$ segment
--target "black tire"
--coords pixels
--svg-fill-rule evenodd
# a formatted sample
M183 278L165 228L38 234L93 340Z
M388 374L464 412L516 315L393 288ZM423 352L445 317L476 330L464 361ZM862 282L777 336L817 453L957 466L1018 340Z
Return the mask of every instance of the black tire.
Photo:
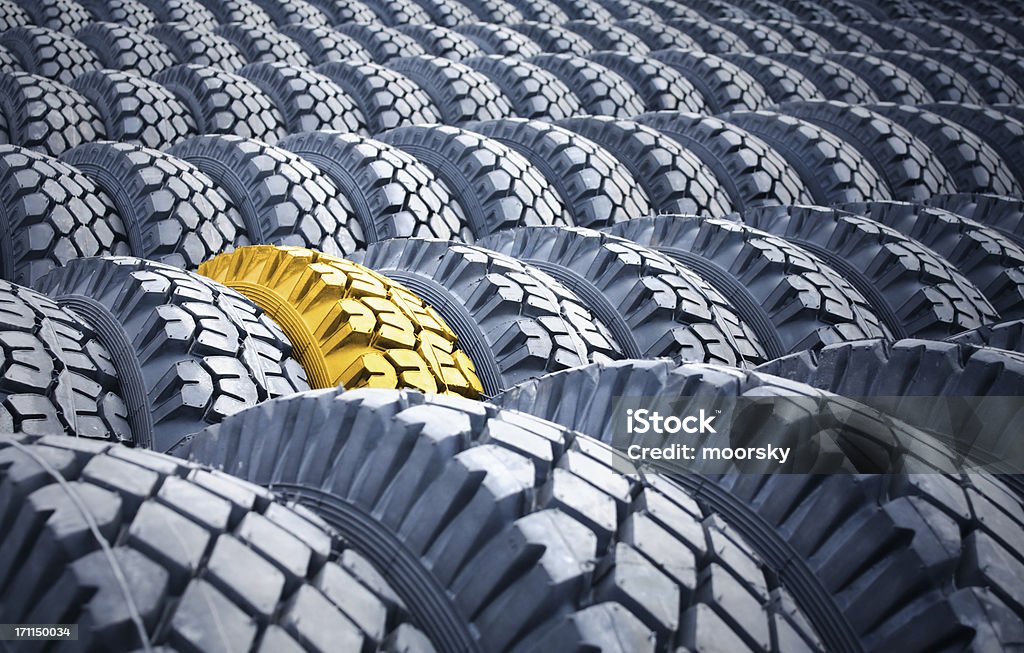
M0 442L0 483L3 489L0 517L5 528L0 547L5 552L2 590L13 599L5 603L4 614L56 619L64 616L80 624L77 647L84 651L119 650L205 650L227 642L246 649L262 646L277 651L321 651L337 646L350 650L400 650L434 652L433 644L414 626L396 594L375 566L337 537L336 532L306 508L276 500L270 492L230 476L167 456L104 444L88 446L69 438L51 439L5 436ZM14 528L24 522L37 524L32 536ZM52 547L38 545L39 541L55 542Z
M1020 195L1022 191L1010 168L994 149L968 128L934 113L915 106L903 106L891 104L868 105L870 110L897 122L928 146L935 154L949 173L958 191L965 193L990 193L1002 195Z
M600 5L613 15L615 24L628 20L638 20L653 23L659 23L661 20L657 13L643 3L635 0L596 0Z
M647 111L670 110L680 110L698 113L709 111L707 100L689 79L673 67L660 60L647 56L618 52L597 52L588 56L589 59L622 76L640 95Z
M506 56L514 56L526 59L541 54L543 50L540 46L525 34L507 26L478 22L456 26L455 30L474 41L485 53Z
M426 54L426 50L414 39L393 28L378 24L345 23L334 26L336 30L356 40L370 53L375 63L380 64L386 63L392 59Z
M937 196L925 201L926 205L944 209L998 230L1008 236L1018 244L1024 246L1024 201L1018 198L971 194L950 194Z
M787 205L811 202L811 195L796 171L782 156L761 139L720 119L685 113L663 111L639 115L636 120L664 134L700 158L714 173L737 211L750 207L775 204Z
M300 45L313 66L333 61L350 60L356 62L364 63L372 61L371 53L357 41L351 37L328 27L312 27L305 25L289 25L281 28L280 32Z
M62 154L61 160L85 174L110 200L124 224L133 255L193 271L204 261L224 251L249 244L247 229L237 208L209 177L187 162L154 149L123 143L98 142L84 144Z
M790 53L786 54L772 54L771 58L797 70L808 78L828 100L845 102L856 104L878 102L878 97L866 80L848 68L819 54L811 53Z
M782 34L766 24L762 20L746 19L721 19L716 22L721 25L739 37L745 42L752 52L760 54L775 53L783 53L796 51L792 43Z
M739 9L743 10L749 17L749 19L759 22L770 20L776 21L781 20L797 20L797 16L780 3L768 0L730 0L730 4L734 5ZM748 20L746 17L735 17L733 18L725 18L721 20Z
M188 108L163 86L145 77L128 72L109 70L99 70L83 74L72 83L72 87L90 102L102 121L106 138L113 140L137 144L156 149L164 149L198 132L196 122Z
M237 73L259 87L273 102L284 118L285 127L288 133L295 133L324 130L339 130L367 135L367 126L364 116L351 97L328 77L305 68L279 62L250 63Z
M922 53L948 65L962 74L980 94L983 103L992 104L1006 103L1013 104L1024 104L1024 88L999 66L990 62L978 54L947 49L929 49Z
M527 19L514 4L505 0L464 0L465 4L476 14L478 20L488 22L505 25L510 25L522 22Z
M556 370L571 368L595 360L608 360L622 355L604 326L597 322L578 296L545 272L507 256L479 247L437 240L393 239L369 245L365 253L356 255L356 261L381 273L410 289L434 308L457 335L461 348L472 360L487 397L523 381Z
M939 646L956 639L969 648L998 650L1011 645L1021 621L1012 588L1019 585L1017 542L1023 536L1019 500L987 473L912 473L932 469L931 462L909 458L905 471L889 474L735 474L713 481L696 474L675 477L704 504L716 507L739 532L753 535L754 548L785 566L784 579L807 581L793 598L823 635L825 650L894 650L909 640L916 646ZM554 374L514 389L497 400L507 408L537 415L592 436L603 437L617 424L616 405L622 388L634 388L632 395L680 398L672 410L686 411L689 397L713 395L728 403L736 397L799 396L798 409L787 414L779 403L778 420L763 420L734 431L733 437L779 443L810 429L816 440L849 443L853 461L863 455L855 450L860 442L903 461L902 446L921 434L864 406L758 372L724 373L720 368L655 361L622 361ZM915 620L923 614L942 614L942 619ZM807 410L808 402L822 408Z
M538 45L543 53L570 54L580 56L585 56L594 52L594 46L586 39L577 33L562 26L532 21L525 21L510 25L511 28L525 35Z
M616 25L631 32L642 39L651 51L672 48L687 50L698 50L702 49L697 41L680 30L663 22L631 19L616 21Z
M723 55L723 59L737 66L751 76L763 86L772 104L781 104L787 102L826 99L821 90L806 76L795 68L761 54L739 53L740 54Z
M839 205L838 208L892 227L946 259L977 286L1003 319L1024 318L1024 249L996 229L945 210L913 204L889 202L869 202Z
M868 219L820 207L764 207L743 212L743 221L749 225L789 240L812 252L843 275L869 302L894 337L944 338L998 320L998 314L976 286L942 257L892 228Z
M162 40L180 62L184 63L217 68L233 73L245 65L247 61L240 51L226 39L214 33L201 31L183 22L163 23L150 28L149 33Z
M310 0L311 3L327 15L332 26L336 26L351 23L371 23L381 20L362 0Z
M380 18L383 24L393 27L410 24L431 24L431 19L428 13L419 5L412 0L363 0Z
M945 24L968 36L981 50L1014 50L1024 49L1024 43L997 22L998 19L975 17L944 17L939 20Z
M5 231L0 235L0 257L2 277L21 285L30 285L54 268L65 264L73 258L110 254L125 255L130 253L127 232L110 199L82 173L50 157L14 145L2 145L0 149L0 192L6 200L0 204L0 223Z
M78 40L91 48L104 69L125 70L137 73L145 77L150 77L163 70L179 63L168 47L157 37L135 29L112 23L93 22L78 31L75 35Z
M872 199L891 199L891 191L876 169L859 151L828 131L810 122L775 112L762 111L758 112L737 112L725 115L723 119L762 139L784 157L800 176L815 203L825 205L841 202L868 201Z
M925 104L935 100L923 84L909 73L886 60L870 54L852 53L831 53L827 55L829 59L840 64L845 68L852 71L869 84L880 101L912 105Z
M160 25L170 23L182 23L190 26L196 30L212 30L220 24L216 16L200 2L196 0L140 0L156 17L158 22L150 30L159 29Z
M15 27L33 25L33 20L15 0L0 0L0 33L7 30Z
M562 26L581 35L593 44L595 51L613 51L643 55L648 54L651 50L641 37L624 28L612 23L603 23L592 20L574 20L566 23Z
M316 166L326 174L349 200L369 242L401 237L437 238L462 241L471 240L472 236L461 208L453 199L446 185L437 178L431 170L409 154L382 142L346 133L334 132L295 134L283 140L281 145Z
M920 108L936 113L960 124L980 137L997 152L1010 169L1020 185L1024 187L1024 149L1017 146L1024 138L1024 122L1020 122L992 108L979 105L968 105L948 103L938 103L924 106Z
M574 55L558 54L543 54L529 59L528 61L549 71L561 79L576 95L581 101L585 110L591 114L627 118L644 112L644 101L635 88L621 76L608 68L597 63Z
M636 122L621 120L605 116L584 116L560 121L559 125L593 141L614 155L630 172L638 184L642 187L650 201L652 212L712 216L723 216L733 212L733 205L714 172L696 156L656 130Z
M191 112L200 134L232 134L245 138L256 138L273 145L287 133L284 117L267 94L256 85L243 77L217 68L188 64L171 67L157 75L154 79L173 93Z
M740 366L767 360L766 352L752 329L717 290L689 267L680 265L651 249L615 236L587 229L542 227L528 227L495 234L481 241L482 245L544 270L578 295L597 320L605 325L624 356L631 358L677 357L683 360Z
M274 22L266 12L251 0L197 0L216 16L217 21L220 25L243 24L255 27L274 28Z
M128 257L74 259L36 282L35 288L51 297L61 306L72 309L97 331L98 337L111 356L111 362L121 381L134 446L165 451L178 441L183 433L193 432L243 408L263 400L307 388L303 369L290 357L291 347L283 333L253 304L237 293L203 277L161 264Z
M53 79L64 84L68 84L84 73L102 68L101 63L87 46L73 37L62 33L36 26L14 27L0 34L0 45L16 57L22 69L27 72Z
M517 58L494 55L487 55L468 59L461 62L486 76L499 87L511 104L513 113L518 116L530 119L549 120L553 121L585 113L580 100L557 76L540 67Z
M742 40L739 36L720 25L703 18L699 19L680 19L668 21L670 26L682 32L698 43L704 51L714 54L720 54L750 52L750 48Z
M936 101L949 101L973 104L984 103L982 96L971 84L966 77L952 67L928 54L899 50L875 52L877 56L889 61L910 73L922 83Z
M325 75L341 87L348 96L355 100L366 121L367 128L372 136L393 128L406 125L441 122L440 112L428 95L420 86L404 75L378 64L349 61L332 61L316 67L316 72Z
M769 105L771 101L765 88L752 76L736 65L718 56L703 52L693 52L678 50L655 51L651 56L671 66L686 77L698 90L707 102L711 112L716 113L745 109L756 110Z
M304 0L252 0L258 5L270 16L276 27L280 28L288 25L299 24L312 27L325 27L330 24L330 20L326 14L314 5Z
M438 25L406 25L400 27L399 30L417 40L430 55L456 61L463 61L472 57L483 56L485 53L483 49L468 37L449 28Z
M218 26L213 32L231 42L250 63L265 62L279 62L301 67L311 66L311 62L299 44L271 27L260 27L239 23Z
M774 633L794 650L822 650L818 639L787 589L778 584L774 566L766 565L745 538L664 476L640 472L605 445L538 419L464 401L449 402L410 392L364 390L338 395L303 395L266 405L184 442L180 455L235 470L249 481L290 489L300 503L319 510L385 572L412 614L425 613L424 630L444 650L508 651L520 642L524 650L579 651L709 650L718 645L737 651L748 644L774 653L785 649ZM321 476L299 463L300 449L332 451ZM267 448L258 447L261 422L275 431ZM281 446L283 465L271 465L270 451ZM400 458L384 448L417 453ZM313 423L297 419L300 415L317 415ZM420 421L422 429L407 428L410 421ZM236 451L260 452L254 456L234 455ZM358 514L358 527L345 517ZM353 478L350 484L326 479Z
M665 22L678 19L698 19L703 16L696 10L691 7L672 0L641 0L645 6L649 7Z
M381 134L380 140L404 150L428 167L448 188L456 202L460 205L475 238L481 238L496 231L526 225L571 225L569 211L548 181L529 161L507 146L478 134L449 126L429 125L401 127Z
M981 49L975 42L964 33L955 28L935 20L919 19L905 19L894 21L896 25L914 34L933 48L950 48L962 51L977 51Z
M333 256L345 257L364 245L365 241L361 227L347 199L322 171L291 152L262 142L231 135L205 135L191 138L169 149L168 153L188 161L211 178L240 210L251 243L289 245L315 249Z
M987 325L951 337L946 340L959 344L1002 349L1024 354L1024 320L1012 320L991 325Z
M90 101L73 89L51 79L27 73L0 73L0 110L6 122L5 130L10 143L54 156L80 143L100 139L105 136L104 124L96 109Z
M31 17L33 24L72 36L79 30L94 20L89 11L75 0L19 0L20 7Z
M894 199L908 201L920 201L937 194L955 192L955 186L951 176L936 155L926 144L896 122L865 108L835 101L819 102L791 103L779 107L777 111L817 124L857 149L868 159L889 185Z
M0 45L0 72L8 73L19 72L24 72L21 64L14 55Z
M812 29L818 33L832 45L829 51L854 52L876 52L886 49L883 45L865 30L871 29L874 34L874 29L866 26L855 27L843 21L833 21L815 22L805 25L806 28ZM912 48L911 44L896 44L895 48ZM927 47L923 42L917 41L920 47Z
M1018 433L1014 425L1018 417L1002 398L1019 396L1024 387L1024 355L998 349L930 340L907 339L898 341L872 340L834 345L815 352L797 353L762 365L759 370L858 400L913 426L928 430L953 446L958 454L972 461L1020 463L1020 455L1015 443ZM942 402L943 410L936 410L936 398L969 397L970 405L963 406L954 401ZM983 414L985 418L984 426L978 422ZM929 399L915 401L914 396Z
M417 0L418 4L427 12L433 25L445 27L451 29L462 23L474 22L479 19L475 12L466 4L460 0Z
M998 67L1014 80L1018 86L1024 86L1024 56L1019 52L1015 53L996 51L983 51L976 54L980 57ZM980 99L973 102L975 104L984 104Z
M585 0L554 0L539 3L528 0L522 4L536 5L534 4L552 4L556 9L557 15L544 15L530 7L523 10L528 19L557 24L563 24L573 20L593 20L601 23L610 24L614 22L614 15L598 1L589 2Z
M738 315L756 336L768 359L807 349L814 350L829 344L851 340L888 337L888 332L863 296L838 273L815 255L786 241L740 223L725 220L663 215L636 220L613 227L610 232L656 250L699 274L729 301Z
M110 363L109 354L100 343L92 329L75 314L62 309L50 299L25 287L0 280L0 347L9 352L0 368L0 431L33 435L67 435L130 441L131 433L125 418L126 412L116 373Z
M471 123L466 128L497 141L518 152L540 171L561 198L568 210L574 225L597 228L651 214L652 207L646 193L628 169L608 151L596 143L567 129L542 121L522 119L506 119Z
M822 54L837 50L844 50L848 48L836 48L825 35L817 30L818 23L805 24L788 20L769 20L762 23L771 28L783 36L791 44L793 51L804 52L814 52ZM799 0L803 3L811 5L810 0ZM871 39L863 34L866 41L870 43ZM867 51L861 43L861 51ZM838 34L844 34L841 30Z
M387 66L412 80L425 91L438 109L442 120L445 124L458 125L477 120L486 120L512 117L513 112L511 103L498 86L486 76L461 63L438 57L423 55L416 57L403 58L390 61Z

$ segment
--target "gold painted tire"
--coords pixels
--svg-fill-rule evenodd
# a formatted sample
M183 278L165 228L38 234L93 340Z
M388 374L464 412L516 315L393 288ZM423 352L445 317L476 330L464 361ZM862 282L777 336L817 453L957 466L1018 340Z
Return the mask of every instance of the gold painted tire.
M260 245L240 248L202 263L198 272L242 293L266 312L281 327L293 344L293 356L303 365L312 388L343 387L414 388L428 393L455 394L477 399L483 391L470 358L456 346L457 337L440 316L418 296L384 276L358 264L309 249L297 247Z

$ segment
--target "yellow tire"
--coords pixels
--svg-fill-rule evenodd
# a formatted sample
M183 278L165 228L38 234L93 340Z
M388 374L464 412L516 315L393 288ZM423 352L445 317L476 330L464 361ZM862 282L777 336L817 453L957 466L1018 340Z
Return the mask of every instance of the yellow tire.
M483 391L470 358L456 346L456 335L432 308L405 287L359 264L301 247L259 245L240 248L205 261L198 272L240 292L260 307L279 325L293 344L293 355L305 369L311 388L335 387L414 388L428 393L451 394L477 398Z

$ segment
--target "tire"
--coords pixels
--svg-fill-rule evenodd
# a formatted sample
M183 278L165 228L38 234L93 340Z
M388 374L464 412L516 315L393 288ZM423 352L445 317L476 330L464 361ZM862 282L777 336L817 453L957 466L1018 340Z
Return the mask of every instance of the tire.
M384 24L393 27L410 24L419 24L424 25L432 23L430 17L426 11L412 0L363 0L381 19Z
M937 194L954 192L955 186L951 176L934 152L922 141L897 123L868 109L834 101L818 102L784 104L777 111L814 123L832 133L861 152L888 183L894 199L905 201L920 201Z
M678 19L688 19L693 20L701 18L701 14L694 9L690 7L671 0L641 0L644 4L658 14L662 21L667 22Z
M15 0L0 0L0 33L7 30L15 27L28 26L33 24L33 20Z
M987 51L983 51L976 54L999 68L1013 79L1018 86L1024 85L1024 56L1018 53ZM975 100L972 104L984 104L979 95L979 99Z
M893 650L909 639L926 647L961 638L965 646L981 649L1011 646L1020 622L1010 588L1019 580L1014 544L1021 536L1019 500L985 472L940 474L912 458L905 467L927 473L730 475L715 482L698 475L674 476L706 509L712 506L729 517L726 521L740 533L752 535L753 547L783 564L788 587L807 579L793 598L823 635L824 650ZM864 406L756 372L738 372L697 365L676 366L666 361L623 361L561 373L529 383L497 399L505 408L531 413L597 438L616 422L611 417L620 388L636 388L634 396L680 397L676 410L686 410L685 399L699 393L733 401L733 397L802 396L797 406L814 402L825 409L799 409L776 420L765 420L735 433L746 442L754 436L767 442L783 441L808 428L826 442L838 437L854 446L867 439L872 447L895 449L901 461L900 445L921 434ZM914 615L943 614L943 620L915 621ZM826 421L807 424L807 413Z
M913 426L924 429L951 443L960 456L976 461L1019 463L1019 452L1015 452L1014 409L998 398L1018 395L1024 386L1024 355L997 349L929 340L907 339L895 342L872 340L834 345L813 353L801 352L765 364L758 370L846 396L856 396L858 400ZM969 397L969 406L943 400L944 410L935 410L938 398ZM978 420L985 414L984 427Z
M903 106L891 104L871 105L867 108L896 122L909 131L932 150L950 174L958 192L969 193L990 193L1002 195L1020 195L1022 191L1010 168L994 149L966 127L929 111L913 106Z
M100 139L106 135L104 125L95 107L77 91L51 79L27 73L0 73L0 112L5 117L7 135L11 143L46 154L56 156L80 143Z
M196 122L188 108L163 86L143 76L127 72L110 70L99 70L84 74L73 82L72 87L85 98L97 112L103 123L103 131L107 139L136 144L155 149L163 149L197 133Z
M742 109L757 110L771 103L766 89L753 77L739 67L720 57L702 52L691 52L679 50L667 50L652 53L652 57L669 65L685 76L704 97L713 114Z
M280 32L297 43L301 47L313 66L333 61L340 61L349 60L361 63L372 62L372 57L369 51L353 38L336 30L326 27L312 27L304 25L289 25L281 28Z
M712 170L737 211L751 207L775 204L787 205L811 202L811 195L796 171L782 156L761 139L720 119L679 112L652 112L637 117L637 121L660 132L697 156Z
M931 47L927 41L899 24L891 21L873 21L869 22L855 23L850 26L868 34L880 45L882 50L900 50L921 51Z
M16 59L14 55L0 45L0 72L7 73L24 72L20 62Z
M794 47L785 36L766 24L762 20L744 19L721 19L718 23L742 39L753 53L761 54L774 53L784 53L796 51Z
M722 26L702 18L700 19L680 19L669 21L668 25L682 32L697 42L704 51L711 54L720 54L750 52L750 48L734 33Z
M418 4L427 12L433 25L445 27L451 29L462 23L475 22L479 18L469 6L460 0L417 0Z
M267 62L284 63L299 67L306 67L312 64L299 44L282 34L272 27L258 27L240 23L223 25L215 29L214 33L226 39L234 45L250 63Z
M922 53L950 66L962 74L978 92L983 100L977 104L997 104L1001 103L1024 104L1024 88L1007 73L998 66L988 61L983 57L973 53L956 51L947 49L929 49Z
M0 546L4 550L3 591L18 598L5 603L4 615L38 615L56 620L62 613L79 623L81 650L207 648L230 641L243 648L264 646L283 651L315 651L341 646L349 650L385 650L390 647L433 653L432 643L415 627L376 567L337 537L336 532L306 508L276 500L270 492L225 474L147 451L131 451L108 443L87 444L67 438L4 437L0 442L0 477L4 493L0 513L6 528ZM12 528L25 522L39 525L31 534ZM37 537L55 545L37 547ZM39 588L34 592L21 591L27 585ZM138 583L126 583L126 579L147 579ZM167 622L156 629L160 616Z
M699 13L703 21L705 18L714 20L734 18L741 19L751 17L748 13L737 5L723 0L695 0L689 3L689 7Z
M934 20L915 19L907 20L895 20L896 24L919 37L933 48L950 48L962 51L977 51L981 49L977 44L964 33L950 26Z
M835 48L826 36L817 30L818 23L805 24L787 20L769 20L762 23L779 33L791 45L792 51L805 52L814 52L820 54L828 53L841 48ZM865 39L870 43L870 38L864 35ZM807 0L806 4L814 6ZM833 17L826 20L834 20Z
M150 28L149 31L159 29L162 24L175 23L185 24L197 30L211 30L217 27L220 23L215 15L200 2L196 0L139 0L157 17L157 24Z
M743 219L746 224L786 239L812 252L843 275L865 297L895 338L915 337L940 339L998 320L999 316L977 287L943 258L892 228L868 219L820 207L765 207L744 212Z
M464 35L453 30L439 25L406 25L399 28L400 31L417 40L430 55L456 61L463 61L472 57L482 56L486 53L473 41Z
M338 130L363 134L368 134L365 118L351 97L328 77L301 67L278 62L250 63L237 73L261 89L272 101L283 116L286 132L291 133L325 130Z
M634 88L643 100L646 111L668 110L680 110L698 113L709 111L707 101L690 80L673 67L657 59L647 56L617 52L598 52L587 57L621 76Z
M995 229L1006 235L1019 245L1024 246L1024 202L1019 198L1015 198L973 194L952 194L936 196L927 200L924 204L947 210Z
M22 69L27 72L49 78L67 85L82 74L103 67L100 62L86 45L71 36L41 27L27 26L8 29L0 35L0 45L16 57Z
M220 26L235 24L242 24L253 27L274 28L274 22L266 12L256 4L248 0L198 0L214 14Z
M598 228L650 214L652 209L646 193L626 166L598 144L569 130L545 122L522 119L507 119L469 123L468 129L497 141L518 152L540 171L562 199L575 225Z
M295 355L313 388L356 387L394 388L411 386L424 392L478 397L482 390L469 357L456 347L456 336L440 316L421 299L390 279L354 263L307 249L264 245L243 248L215 257L200 266L200 273L245 295L281 327L296 349Z
M556 16L549 12L547 16L538 11L526 7L523 11L524 15L529 19L561 25L573 20L592 20L606 24L612 24L615 19L614 15L599 2L589 2L585 0L553 0L549 3L530 2L529 5L548 4L553 5Z
M510 25L511 28L523 34L538 45L542 52L547 53L586 56L595 51L594 47L589 41L579 34L563 26L533 21L525 21Z
M522 22L527 19L514 4L505 0L464 0L465 4L477 15L477 20L504 25L510 25Z
M513 28L494 24L477 22L458 26L454 29L473 41L486 53L504 56L515 56L527 60L542 53L541 47L529 37Z
M856 27L843 21L834 21L816 22L803 26L815 31L828 41L831 46L829 50L817 53L822 54L829 51L848 52L879 52L887 49L875 37L870 35L865 30L869 28L863 25ZM890 46L894 48L912 48L911 44L899 44L898 39L894 40L890 39ZM923 42L915 40L920 47L928 47ZM890 28L895 27L889 24Z
M911 74L922 83L936 101L948 101L975 104L984 103L982 96L971 84L966 77L952 67L928 54L905 51L886 51L875 53L880 57L889 61Z
M982 138L1002 159L1010 168L1018 183L1024 187L1024 151L1014 145L1024 138L1024 124L1006 115L991 108L979 105L961 105L949 103L936 103L919 108L933 112L962 125Z
M954 266L979 289L1003 319L1024 318L1024 249L995 229L945 210L910 204L890 202L870 202L841 205L837 208L884 224L897 230L938 254Z
M420 86L404 75L378 64L343 61L333 61L316 67L315 71L327 77L340 86L347 95L355 100L366 121L367 129L371 135L405 125L441 122L440 112L428 95Z
M747 53L724 55L723 59L738 67L761 84L768 96L768 103L779 104L788 102L826 99L824 95L810 79L793 67L779 62L764 55Z
M1024 354L1024 320L1012 320L991 325L986 325L973 330L961 333L946 340L962 345L996 348Z
M63 154L60 160L80 171L112 202L125 227L132 254L138 257L157 261L179 268L194 270L204 261L222 251L248 244L248 233L239 211L205 174L185 161L156 150L125 143L98 142L83 144Z
M220 36L211 32L203 32L185 23L163 23L150 28L148 33L162 40L181 63L217 68L234 74L247 63L245 57L232 43Z
M756 337L769 360L794 351L815 350L825 345L851 340L888 337L888 332L863 296L838 273L815 255L782 239L729 220L660 215L616 225L610 232L652 249L701 275L718 293L728 298L735 311Z
M388 67L412 80L425 91L439 110L442 120L445 124L458 125L477 120L487 120L512 117L513 111L511 103L498 86L486 76L461 63L438 57L424 56L404 58L390 61Z
M254 0L271 18L277 28L297 24L315 27L327 27L330 23L328 16L318 8L304 0Z
M627 118L644 112L644 103L642 98L634 87L621 76L604 66L580 57L561 54L545 54L530 58L528 61L549 71L561 79L576 95L582 102L584 110L593 115L607 115L622 118Z
M382 134L379 139L406 152L428 167L447 187L465 215L474 238L481 238L496 231L527 225L571 225L569 211L543 174L517 152L499 142L476 133L444 125L403 126Z
M346 256L364 245L365 241L361 227L347 199L322 171L289 151L262 142L231 135L208 135L191 138L169 149L168 153L187 161L210 177L240 210L251 243L310 247L332 256Z
M593 44L595 51L612 51L643 55L650 54L650 48L639 36L624 28L612 23L603 23L592 20L574 20L566 23L562 26L581 35Z
M633 19L629 20L620 20L616 22L617 26L634 34L642 40L651 51L672 48L687 50L698 50L702 49L697 41L680 30L662 22Z
M998 24L995 20L989 19L964 17L958 18L947 18L943 17L941 22L966 35L982 50L1018 50L1024 48L1024 43Z
M130 257L72 259L35 283L35 289L50 296L62 307L72 309L96 330L98 337L111 356L111 362L121 381L134 446L166 451L186 433L193 432L249 405L308 387L300 367L290 356L291 346L276 325L240 295L205 278L161 264Z
M378 24L343 23L335 26L336 30L356 40L370 53L375 63L383 64L397 58L424 55L427 51L412 38L395 29Z
M410 155L380 141L340 132L319 132L288 136L281 145L322 170L348 199L352 206L368 242L405 237L436 238L459 241L473 240L461 208L453 199L448 187L426 166Z
M788 9L776 2L765 0L733 0L732 4L745 12L749 16L749 20L755 21L762 22L770 20L776 21L781 20L797 20L797 16ZM740 18L726 18L722 20L748 20L745 16Z
M311 3L327 15L332 26L337 26L349 23L371 23L381 20L362 0L310 0Z
M656 12L641 2L633 0L598 0L598 4L611 13L615 20L615 24L628 20L639 20L651 23L661 22L661 20Z
M49 299L27 288L0 280L0 347L9 352L0 369L0 431L33 435L79 435L83 437L131 440L131 433L125 420L126 412L117 377L109 361L109 354L97 339L95 332L75 314L62 309Z
M724 120L763 140L783 157L799 175L814 202L821 205L828 205L840 202L857 202L875 199L892 199L888 186L871 163L857 150L828 131L812 123L775 112L762 111L758 112L736 112L722 116Z
M19 5L31 18L34 25L71 36L95 19L86 8L73 0L20 0Z
M181 103L188 107L195 120L199 134L232 134L240 137L259 139L273 145L287 133L284 117L267 94L257 86L242 76L211 67L187 64L172 67L156 75L155 80L173 93Z
M123 70L134 72L146 77L150 77L169 67L179 63L166 45L156 37L118 24L94 22L79 30L75 35L78 40L91 48L104 69Z
M649 198L652 213L672 213L711 216L725 216L733 211L732 203L712 170L696 156L656 130L636 122L620 120L605 116L585 116L561 121L557 124L596 143L617 158L628 170Z
M870 85L878 98L884 102L913 105L926 104L934 100L923 84L908 72L881 58L869 54L847 53L830 53L827 58L840 64L845 68L854 72Z
M639 472L606 446L538 419L466 401L446 401L410 392L364 390L337 395L305 394L264 406L187 442L180 455L233 469L252 482L290 488L301 503L320 510L384 572L411 613L423 616L424 630L444 650L508 650L521 640L524 649L546 651L708 650L718 644L737 650L750 642L762 642L766 651L778 651L769 633L779 632L796 649L817 650L819 641L787 590L777 585L774 567L763 562L748 542L718 516L702 510L690 496L664 476ZM281 446L283 466L271 465L270 449L254 446L262 422L273 425L272 447ZM301 448L335 451L321 466L322 477L299 462ZM699 582L712 584L720 593L686 591ZM468 505L456 509L457 497L466 497ZM347 525L349 515L358 516L359 526ZM390 448L416 454L399 458ZM292 418L316 414L312 423Z
M487 55L463 60L463 64L488 77L502 92L511 104L513 114L524 118L553 121L585 113L580 100L558 77L543 68L516 58L493 55Z
M461 348L472 361L486 397L525 380L556 370L569 368L595 360L607 360L621 356L611 335L592 315L577 295L541 270L501 254L479 247L436 240L394 239L369 245L365 253L358 254L355 259L409 289L435 309L456 333Z
M810 53L790 53L788 54L772 54L771 58L798 71L809 79L828 100L858 104L879 102L879 98L867 81L850 69L821 55Z
M4 230L0 237L0 260L3 278L22 285L30 285L54 268L64 265L70 260L78 257L130 253L126 230L110 199L80 172L50 157L14 145L2 145L0 150L0 223Z
M655 251L618 237L587 229L529 227L495 234L481 241L481 245L534 266L549 274L578 295L597 319L607 327L622 353L629 358L675 357L683 360L741 366L767 360L764 349L751 328L717 290L689 267L678 265Z

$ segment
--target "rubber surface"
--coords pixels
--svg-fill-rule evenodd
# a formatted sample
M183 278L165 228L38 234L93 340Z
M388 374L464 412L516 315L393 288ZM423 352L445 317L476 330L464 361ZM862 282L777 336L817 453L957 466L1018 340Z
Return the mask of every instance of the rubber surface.
M339 130L367 135L366 119L352 98L328 77L305 68L281 62L250 63L237 72L263 90L282 114L286 130L291 133L325 130Z
M316 67L316 72L325 75L338 85L356 102L366 121L367 127L371 135L404 125L441 122L440 112L426 92L409 78L381 65L351 61L332 61Z
M54 156L81 143L103 138L106 134L103 122L95 107L84 97L73 89L53 80L27 73L0 73L0 112L4 117L6 134L9 142L46 154Z

